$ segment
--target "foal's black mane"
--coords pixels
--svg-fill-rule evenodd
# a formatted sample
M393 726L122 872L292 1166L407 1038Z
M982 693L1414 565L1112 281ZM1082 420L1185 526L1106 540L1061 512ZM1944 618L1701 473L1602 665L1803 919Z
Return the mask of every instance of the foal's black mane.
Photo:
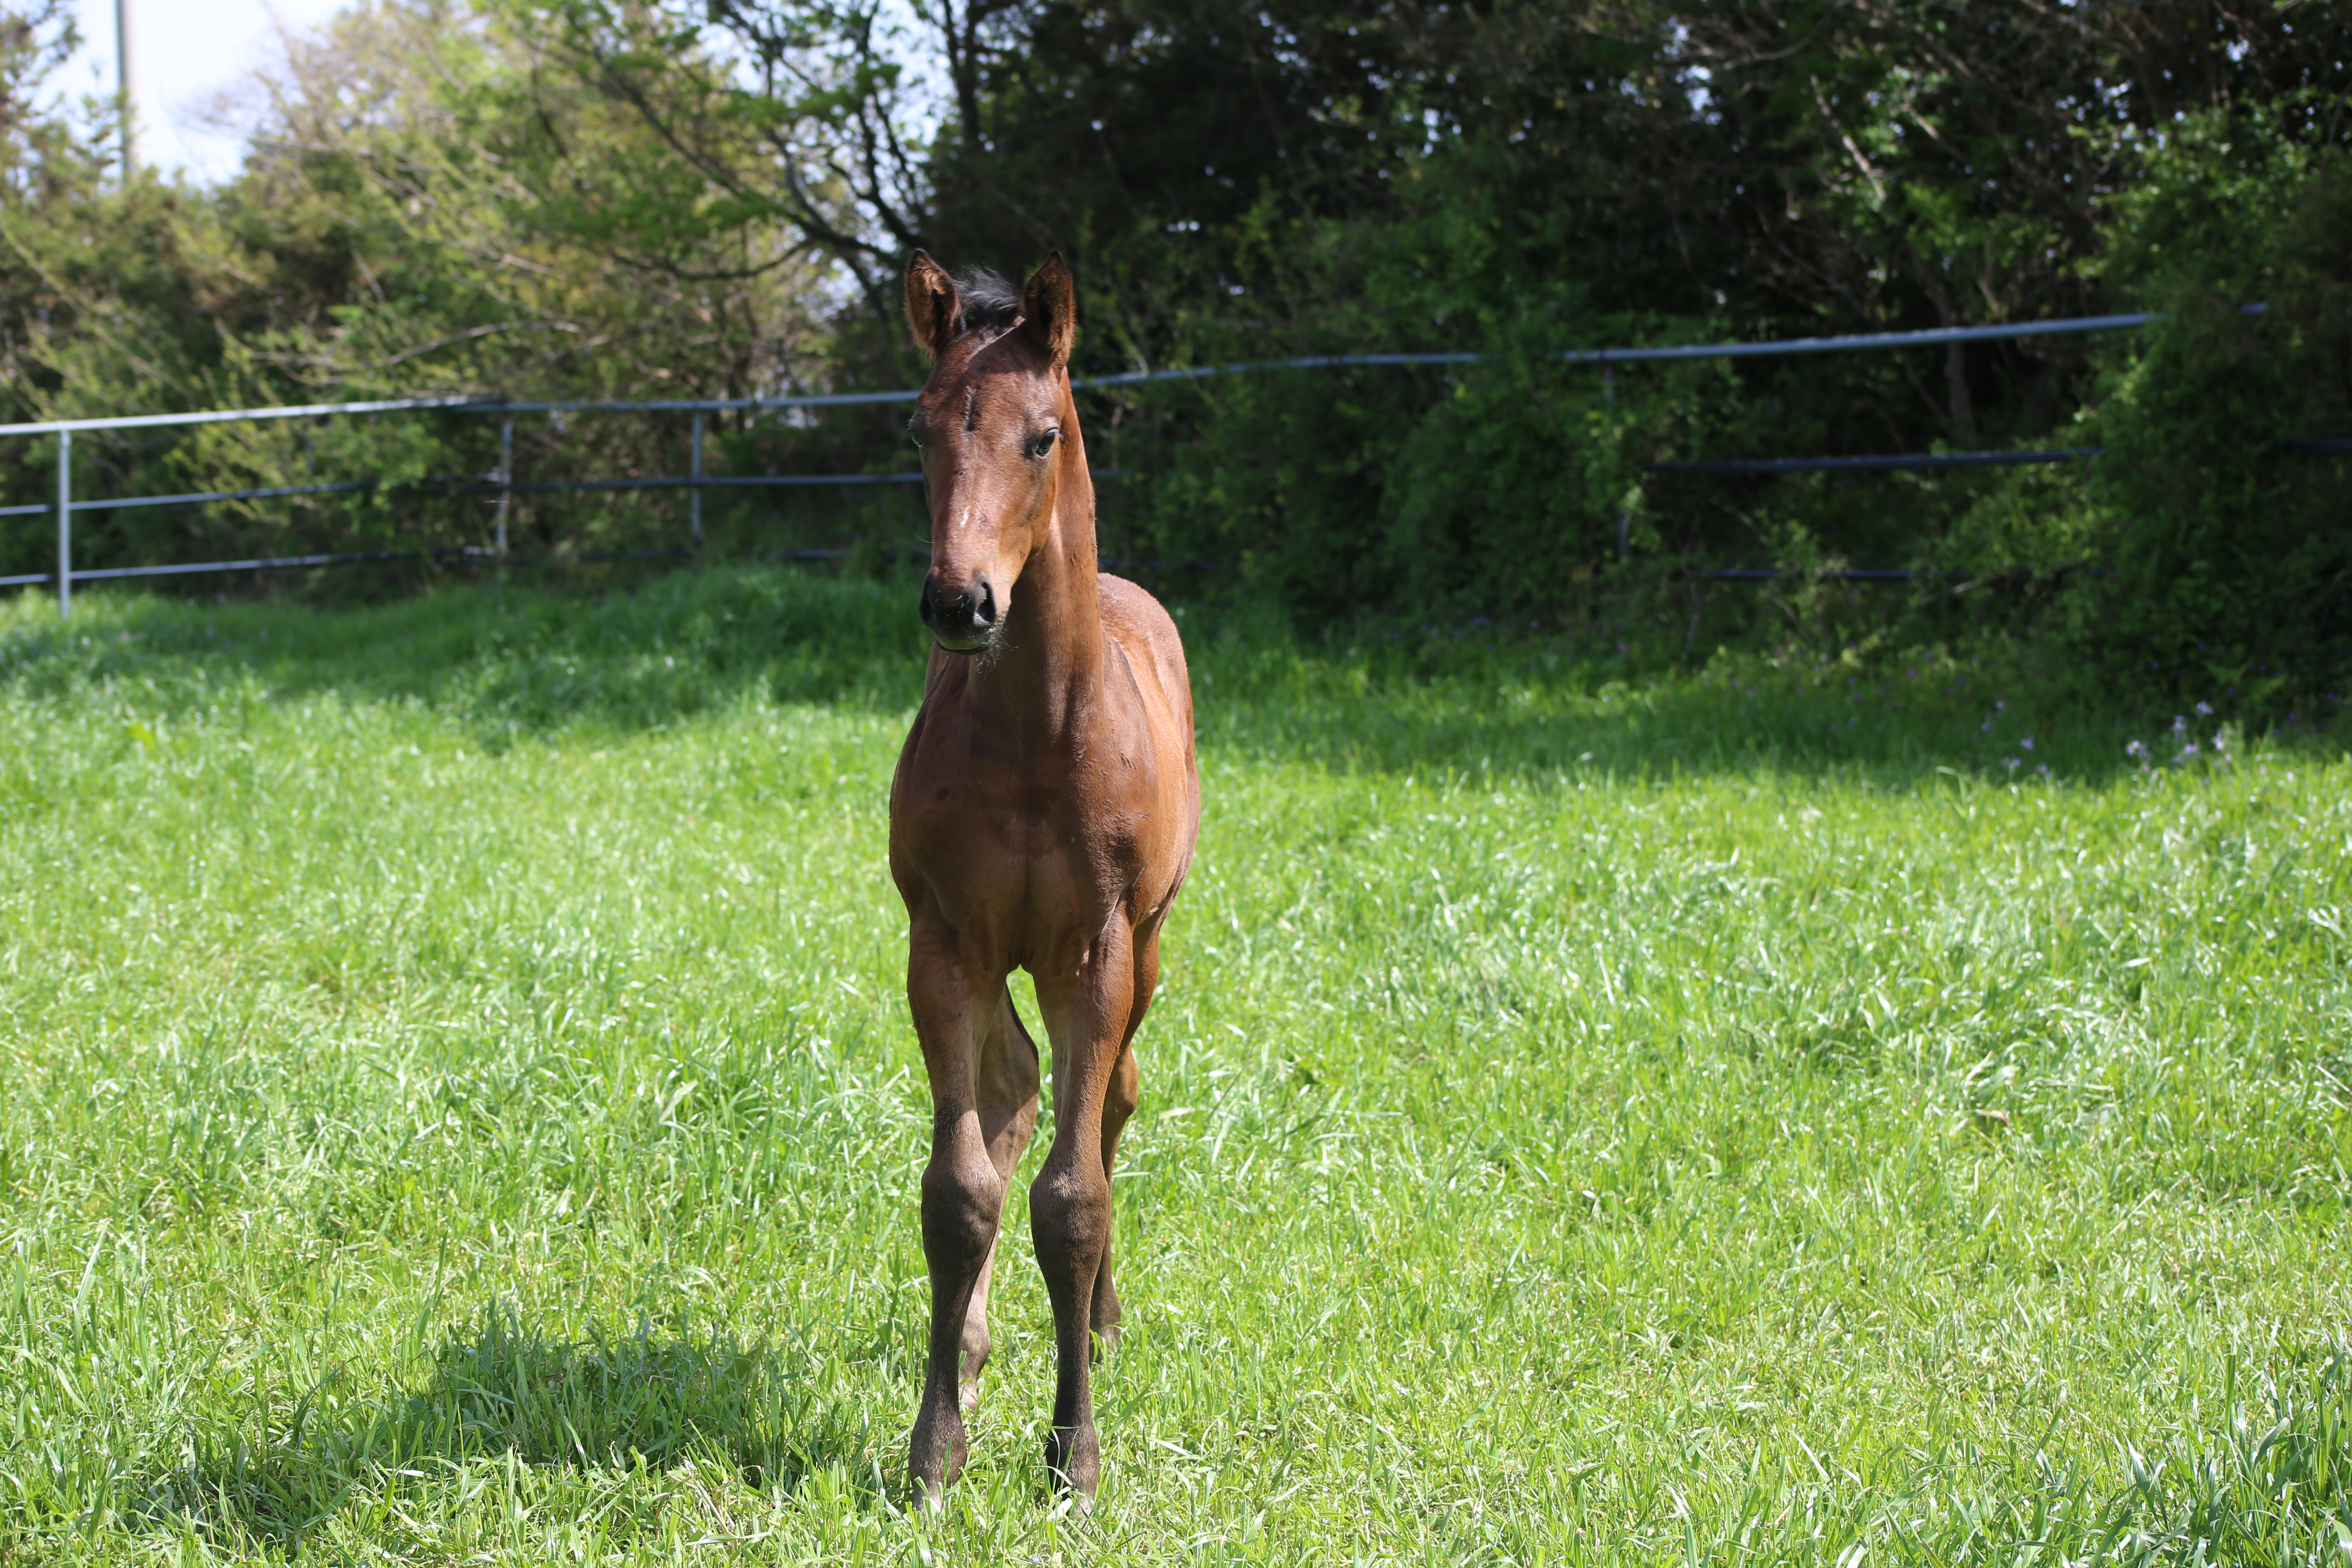
M954 275L963 332L985 331L994 335L1009 330L1021 316L1021 293L1006 279L988 268L973 265Z

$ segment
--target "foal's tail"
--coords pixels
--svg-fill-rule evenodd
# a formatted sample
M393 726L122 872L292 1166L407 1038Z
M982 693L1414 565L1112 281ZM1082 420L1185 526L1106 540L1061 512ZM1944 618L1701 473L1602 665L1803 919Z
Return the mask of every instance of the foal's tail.
M1001 988L1001 1005L1004 1021L1008 1025L1011 1037L1027 1047L1031 1059L1034 1061L1038 1053L1034 1040L1027 1029L1019 1009L1013 1000L1008 980Z

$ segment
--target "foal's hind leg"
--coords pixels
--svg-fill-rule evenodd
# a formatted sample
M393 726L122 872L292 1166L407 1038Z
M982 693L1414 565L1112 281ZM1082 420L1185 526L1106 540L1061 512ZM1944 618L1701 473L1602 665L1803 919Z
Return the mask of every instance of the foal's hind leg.
M1159 972L1158 931L1138 938L1133 1000L1116 1066L1110 1079L1105 1103L1102 1141L1102 1161L1107 1183L1112 1178L1121 1132L1139 1102L1139 1067L1131 1043L1144 1018L1155 989ZM1120 1338L1121 1308L1113 1276L1113 1245L1107 1234L1090 1311L1090 1324L1097 1342L1097 1354L1117 1350Z
M1032 1136L1038 1111L1039 1069L1037 1051L1006 992L1001 999L997 1019L981 1043L974 1064L974 1087L989 1155L1003 1185L998 1193L998 1225L1011 1179ZM987 1307L996 1247L994 1236L981 1268L961 1330L961 1404L968 1411L979 1403L978 1380L993 1347L987 1322Z

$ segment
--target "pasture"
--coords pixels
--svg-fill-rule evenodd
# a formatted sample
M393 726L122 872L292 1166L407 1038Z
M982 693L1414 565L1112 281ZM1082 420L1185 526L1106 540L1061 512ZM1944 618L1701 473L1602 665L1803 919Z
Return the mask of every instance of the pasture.
M1537 641L1318 647L1192 622L1207 807L1200 863L1172 921L1116 1201L1127 1345L1098 1379L1103 1506L1079 1521L1051 1505L1040 1461L1052 1343L1016 1184L971 1471L930 1528L904 1510L927 1296L914 1214L929 1110L902 994L903 919L882 864L887 783L920 678L912 587L714 569L606 602L468 589L340 615L90 595L65 633L43 599L0 605L0 1563L322 1562L2342 1563L2352 1559L2352 773L2331 741L2260 742L2103 714L2021 665L1710 663L1701 675L1636 678Z

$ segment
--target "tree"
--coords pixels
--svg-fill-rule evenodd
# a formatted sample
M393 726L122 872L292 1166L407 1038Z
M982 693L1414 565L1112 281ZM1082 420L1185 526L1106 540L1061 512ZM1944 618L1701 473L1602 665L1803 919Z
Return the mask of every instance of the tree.
M705 19L685 10L631 0L513 0L512 15L545 35L580 80L629 111L745 220L785 225L801 257L841 267L852 277L872 321L891 316L903 258L919 242L930 188L905 58L905 39L873 0L779 5L714 0ZM950 58L970 52L986 11L950 11ZM961 33L951 24L956 16L969 18Z
M49 192L7 218L29 329L14 339L20 402L36 414L231 406L425 394L568 398L745 395L786 391L816 367L824 273L762 210L730 201L632 112L550 59L541 39L508 15L439 0L384 0L351 10L312 39L293 41L286 68L264 82L254 137L241 174L215 193L168 185L148 173L109 189L62 129L51 132ZM495 468L496 427L478 419L221 426L87 441L88 493L271 487L349 476L406 480ZM79 525L91 556L183 553L191 549L470 534L483 504L382 497L311 497L200 513L102 513ZM633 471L682 466L684 417L607 425L557 449L528 429L542 475L557 463ZM27 452L11 488L33 490L37 458Z

